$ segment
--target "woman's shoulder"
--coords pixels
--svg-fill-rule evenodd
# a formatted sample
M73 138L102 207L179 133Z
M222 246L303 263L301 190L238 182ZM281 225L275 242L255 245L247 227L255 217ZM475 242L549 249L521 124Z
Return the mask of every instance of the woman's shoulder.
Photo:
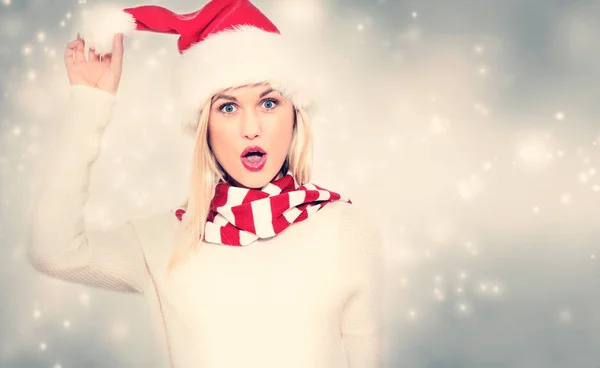
M351 203L344 201L335 201L328 204L321 209L324 215L321 219L329 224L329 229L337 232L339 237L344 243L362 240L377 239L380 234L380 229L372 212L367 208L359 204Z
M359 204L343 202L340 201L332 205L331 210L337 212L339 239L343 245L343 249L352 253L363 255L366 253L372 253L374 249L381 246L381 229L372 211L368 208Z
M150 214L144 216L138 217L129 221L134 227L141 232L158 232L167 230L171 229L175 229L179 221L176 215L172 212L162 212L158 213Z
M334 201L325 206L330 214L338 219L341 228L373 228L377 227L370 210L359 204L351 203L344 201Z
M140 243L146 254L151 256L156 253L163 253L171 250L179 220L175 214L171 212L162 212L139 217L128 221L134 228L139 239Z

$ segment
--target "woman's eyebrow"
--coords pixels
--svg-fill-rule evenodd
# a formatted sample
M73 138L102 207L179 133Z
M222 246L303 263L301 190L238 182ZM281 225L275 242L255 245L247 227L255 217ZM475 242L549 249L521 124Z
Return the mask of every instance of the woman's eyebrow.
M276 90L272 88L270 88L261 93L259 97L261 98L270 93Z
M223 94L219 94L217 95L216 95L213 101L215 101L219 99L223 99L232 101L237 102L237 101L236 97Z
M220 99L230 100L231 101L236 102L238 101L236 97L228 95L222 94L216 94L213 101ZM275 89L271 88L269 88L261 93L259 97L261 98L270 93L276 91Z

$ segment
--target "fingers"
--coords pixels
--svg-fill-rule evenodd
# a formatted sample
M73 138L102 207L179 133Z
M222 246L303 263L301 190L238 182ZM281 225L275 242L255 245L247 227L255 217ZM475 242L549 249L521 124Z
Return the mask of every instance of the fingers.
M64 52L64 59L66 67L69 68L75 63L74 58L74 51L79 42L79 40L71 40L67 45Z
M75 62L85 62L86 60L85 53L84 55L85 41L83 40L79 40L77 45L75 48L74 52L74 56Z
M123 55L124 51L123 42L123 34L119 32L113 39L113 47L111 59L110 64L109 64L112 71L118 76L120 76L122 69Z
M112 60L112 54L105 54L107 55L103 55L101 59L102 63L108 67L110 67Z
M88 51L88 60L91 61L96 61L96 62L100 60L100 59L99 55L95 52L95 50L90 47Z

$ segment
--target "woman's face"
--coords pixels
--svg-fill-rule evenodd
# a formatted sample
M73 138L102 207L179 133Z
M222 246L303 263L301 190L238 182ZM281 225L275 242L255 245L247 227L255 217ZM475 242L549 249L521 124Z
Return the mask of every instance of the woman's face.
M285 99L279 92L272 90L268 84L238 87L237 88L223 91L213 96L208 125L208 139L212 151L221 166L237 185L249 188L261 188L270 182L280 171L288 153L292 138L294 125L294 108L291 102Z

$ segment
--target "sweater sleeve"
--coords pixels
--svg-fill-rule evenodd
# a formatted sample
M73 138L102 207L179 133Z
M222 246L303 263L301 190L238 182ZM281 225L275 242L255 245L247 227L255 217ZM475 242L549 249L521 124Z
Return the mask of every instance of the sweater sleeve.
M65 116L65 120L61 122L54 151L47 162L40 191L34 203L32 218L29 227L28 258L31 265L39 271L56 278L117 291L133 291L142 292L145 279L147 275L142 249L132 224L127 222L109 231L90 231L85 228L83 210L89 195L88 191L91 167L99 155L102 133L110 121L116 96L94 88L83 86L70 86L69 107Z
M382 364L382 310L383 284L382 242L378 228L365 216L361 215L354 205L349 205L344 209L341 220L342 257L342 265L345 279L350 283L352 293L343 310L341 321L341 334L347 357L348 368L379 368Z

